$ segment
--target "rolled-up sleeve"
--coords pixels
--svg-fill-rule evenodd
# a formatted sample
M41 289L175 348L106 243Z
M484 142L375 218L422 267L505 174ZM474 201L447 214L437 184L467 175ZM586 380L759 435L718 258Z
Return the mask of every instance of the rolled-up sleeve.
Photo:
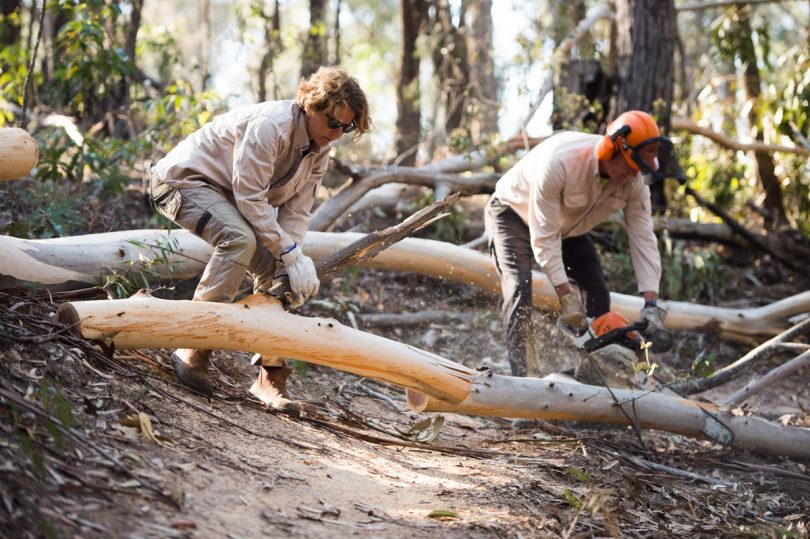
M564 174L563 167L558 164L551 164L544 170L530 172L541 175L538 181L532 182L528 211L529 227L532 249L536 260L542 271L546 273L554 287L568 281L562 257L562 235L560 226L561 203L564 181Z
M265 117L260 116L251 120L245 132L234 145L233 166L233 177L232 181L234 198L239 211L252 226L259 240L275 258L279 258L282 251L292 245L294 241L285 231L277 220L275 210L269 203L267 194L277 158L281 150L281 145L286 143L272 122L265 121Z
M651 209L651 200L649 188L640 181L629 197L624 211L629 239L630 253L640 292L649 291L658 293L659 289L662 271L661 261L656 237L654 231Z

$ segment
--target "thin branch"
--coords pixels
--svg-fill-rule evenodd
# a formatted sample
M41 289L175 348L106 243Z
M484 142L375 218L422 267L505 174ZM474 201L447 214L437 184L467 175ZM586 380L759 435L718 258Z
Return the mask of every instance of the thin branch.
M801 334L810 328L810 317L752 350L735 362L717 371L710 377L672 385L671 389L683 395L698 393L724 384L736 378L742 374L757 360L766 357L778 349L781 343Z
M704 2L693 2L676 6L676 11L701 11L707 9L719 7L725 7L735 5L749 5L775 3L781 3L786 0L714 0L716 1Z
M727 136L700 125L688 118L673 118L671 121L671 131L681 130L704 136L723 146L734 150L743 151L755 151L774 152L793 153L805 156L810 155L810 150L803 147L791 147L778 145L759 143L742 143Z
M735 407L757 393L769 386L778 382L791 374L804 367L810 365L810 351L806 351L788 362L770 371L766 374L760 377L755 378L743 387L735 392L720 404L730 408Z

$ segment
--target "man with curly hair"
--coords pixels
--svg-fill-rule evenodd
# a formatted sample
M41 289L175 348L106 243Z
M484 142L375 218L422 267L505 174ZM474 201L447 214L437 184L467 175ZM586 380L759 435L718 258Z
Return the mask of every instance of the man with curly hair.
M355 132L355 140L370 130L371 121L366 98L356 79L337 67L321 67L316 73L299 84L296 100L271 101L243 107L221 115L186 138L154 166L151 172L151 198L158 212L210 243L214 250L194 294L193 301L233 302L246 273L252 278L254 292L269 289L275 278L288 276L293 297L292 308L300 306L317 292L319 283L313 261L303 253L302 247L317 189L327 168L330 145L346 133ZM282 410L290 405L285 385L290 370L282 360L261 357L260 373L249 393L271 407ZM180 383L208 396L213 395L213 384L208 369L211 350L179 349L170 356Z

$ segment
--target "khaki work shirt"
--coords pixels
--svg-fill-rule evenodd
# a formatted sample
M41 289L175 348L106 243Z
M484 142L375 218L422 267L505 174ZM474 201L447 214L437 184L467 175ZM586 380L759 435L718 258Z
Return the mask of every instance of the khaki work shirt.
M652 220L650 191L640 174L621 187L600 178L594 146L603 136L572 132L561 132L551 137L533 149L498 181L494 196L514 210L529 227L532 248L536 261L555 286L569 281L562 261L561 239L583 235L608 218L614 211L623 210L628 232L630 252L640 292L649 291L658 293L661 274L661 262Z
M190 187L194 181L205 181L220 187L232 196L237 209L254 230L260 242L277 258L295 243L302 244L308 225L317 188L327 168L329 147L310 149L310 141L306 130L305 113L294 101L271 101L239 108L219 116L186 138L154 166L155 172L162 181L177 188Z

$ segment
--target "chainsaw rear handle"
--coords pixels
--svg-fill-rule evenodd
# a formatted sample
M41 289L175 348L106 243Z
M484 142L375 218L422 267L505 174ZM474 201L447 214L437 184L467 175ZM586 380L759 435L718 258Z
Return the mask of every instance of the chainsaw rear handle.
M600 336L588 340L582 344L581 349L587 352L592 352L622 339L629 333L635 331L644 331L647 327L649 321L642 319L624 327L614 329Z

